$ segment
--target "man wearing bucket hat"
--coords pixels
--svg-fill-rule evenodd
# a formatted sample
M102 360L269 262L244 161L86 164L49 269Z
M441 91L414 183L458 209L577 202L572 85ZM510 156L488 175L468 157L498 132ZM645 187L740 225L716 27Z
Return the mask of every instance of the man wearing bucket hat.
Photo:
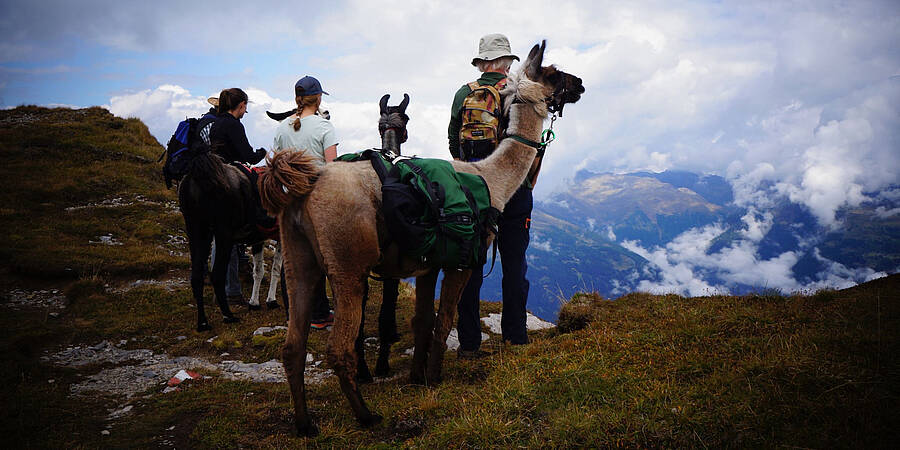
M531 186L522 185L506 205L498 221L499 232L497 240L502 266L502 313L501 326L503 340L514 345L528 344L526 324L526 305L530 283L525 277L527 269L525 254L529 241L529 227L533 202ZM463 103L473 91L473 87L491 85L499 89L505 85L510 66L518 57L512 53L508 38L501 34L487 34L480 39L477 56L470 63L483 73L477 82L464 85L456 92L451 109L451 117L448 129L449 150L455 160L476 161L487 157L496 148L494 143L488 148L469 148L460 133L463 125ZM479 310L483 268L474 270L458 304L458 333L460 344L457 357L465 359L477 358L486 355L480 350L481 338L481 326ZM501 118L499 123L506 124L506 118Z

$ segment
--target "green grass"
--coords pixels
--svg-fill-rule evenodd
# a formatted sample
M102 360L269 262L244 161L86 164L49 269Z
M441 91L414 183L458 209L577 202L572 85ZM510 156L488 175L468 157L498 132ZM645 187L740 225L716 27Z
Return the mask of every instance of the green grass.
M169 243L169 235L182 235L182 218L164 205L174 200L174 191L165 189L154 158L161 150L140 122L115 118L99 108L79 111L28 107L0 112L0 151L9 164L1 169L9 187L1 192L0 225L6 245L1 249L0 294L15 288L63 290L70 304L57 318L40 309L2 309L0 316L0 405L0 444L4 448L73 448L174 446L192 448L289 447L362 448L663 447L766 447L865 448L894 447L900 438L900 347L900 274L846 290L794 295L770 292L740 297L721 296L690 298L633 293L611 301L592 293L577 293L560 311L559 328L533 333L530 346L505 347L495 335L483 345L493 355L478 361L458 361L451 352L445 360L443 384L430 388L406 384L410 361L399 352L411 347L412 291L404 283L397 317L402 335L390 363L401 376L362 387L363 396L374 411L384 416L383 424L367 430L358 427L333 376L322 385L308 385L308 404L322 434L310 440L294 437L292 404L287 385L210 379L188 382L184 389L166 395L154 388L132 399L133 413L111 423L105 417L125 400L105 395L69 397L69 387L90 373L41 363L40 356L69 346L128 340L127 347L220 361L225 351L230 359L261 363L279 357L283 333L253 338L255 328L284 324L284 310L237 311L241 324L222 325L208 286L206 296L213 333L195 333L196 312L187 284L173 290L150 285L121 292L113 289L138 278L186 278L189 259L169 251L187 251ZM151 201L121 208L64 209L117 197L131 199L138 195ZM380 305L380 285L373 281L365 334L376 335L374 318ZM320 360L326 352L328 332L312 331L308 349ZM109 232L124 245L108 246L87 243ZM482 314L501 311L498 303L483 303Z
M168 235L181 234L183 222L179 214L174 214L163 205L176 199L174 190L166 190L156 158L163 149L139 120L117 118L101 108L79 110L20 107L12 110L0 111L0 156L4 161L0 174L6 182L0 193L0 238L5 244L0 250L0 260L5 268L16 275L40 279L46 277L75 279L100 274L110 276L156 276L171 267L186 268L184 258L173 258L165 247ZM65 210L118 197L132 201L138 194L151 203L139 203L129 207ZM123 246L88 244L110 232Z

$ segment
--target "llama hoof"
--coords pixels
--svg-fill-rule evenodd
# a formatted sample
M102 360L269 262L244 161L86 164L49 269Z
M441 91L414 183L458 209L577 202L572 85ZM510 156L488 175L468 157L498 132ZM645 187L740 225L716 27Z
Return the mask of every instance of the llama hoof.
M302 425L300 424L297 425L297 433L298 437L304 437L311 438L317 436L319 433L318 427L310 422Z
M362 427L367 428L380 424L383 420L382 416L375 414L370 414L369 416L364 418L360 418L359 421Z
M409 381L410 384L421 385L426 385L425 378L423 375L410 374Z
M277 309L281 306L276 302L278 301L267 301L266 304L267 309Z
M197 331L199 332L203 332L212 330L212 328L209 324L208 322L201 322L203 323L198 323L197 327Z
M223 316L223 323L229 324L232 323L236 323L240 322L240 318L233 316Z
M369 374L367 375L358 375L356 378L357 383L360 384L369 384L374 382L374 378Z
M248 305L248 309L251 311L257 311L261 310L261 305L257 304L255 305L251 303L249 304Z

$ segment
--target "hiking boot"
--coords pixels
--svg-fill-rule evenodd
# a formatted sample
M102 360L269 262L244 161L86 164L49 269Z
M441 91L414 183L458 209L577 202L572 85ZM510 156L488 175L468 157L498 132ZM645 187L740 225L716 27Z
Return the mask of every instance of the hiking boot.
M481 359L485 357L490 356L490 353L479 349L475 350L468 350L458 349L457 352L457 358L463 360L474 360Z
M333 325L334 321L334 317L333 313L329 313L329 315L324 319L311 321L310 325L312 329L318 330L322 330L327 328Z

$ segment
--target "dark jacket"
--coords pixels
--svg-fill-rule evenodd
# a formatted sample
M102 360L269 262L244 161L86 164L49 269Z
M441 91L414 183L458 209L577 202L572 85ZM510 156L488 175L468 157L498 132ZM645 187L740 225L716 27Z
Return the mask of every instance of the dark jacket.
M266 151L262 149L254 151L252 147L249 143L243 126L239 120L226 111L225 113L218 114L210 132L210 138L213 151L221 156L227 161L237 161L250 164L256 164L265 157Z
M448 129L449 150L453 158L460 158L460 142L459 133L462 125L461 110L463 101L473 90L466 84L461 87L455 94L451 109L451 117ZM477 81L480 86L487 85L495 85L499 82L507 77L506 75L494 72L485 72Z

